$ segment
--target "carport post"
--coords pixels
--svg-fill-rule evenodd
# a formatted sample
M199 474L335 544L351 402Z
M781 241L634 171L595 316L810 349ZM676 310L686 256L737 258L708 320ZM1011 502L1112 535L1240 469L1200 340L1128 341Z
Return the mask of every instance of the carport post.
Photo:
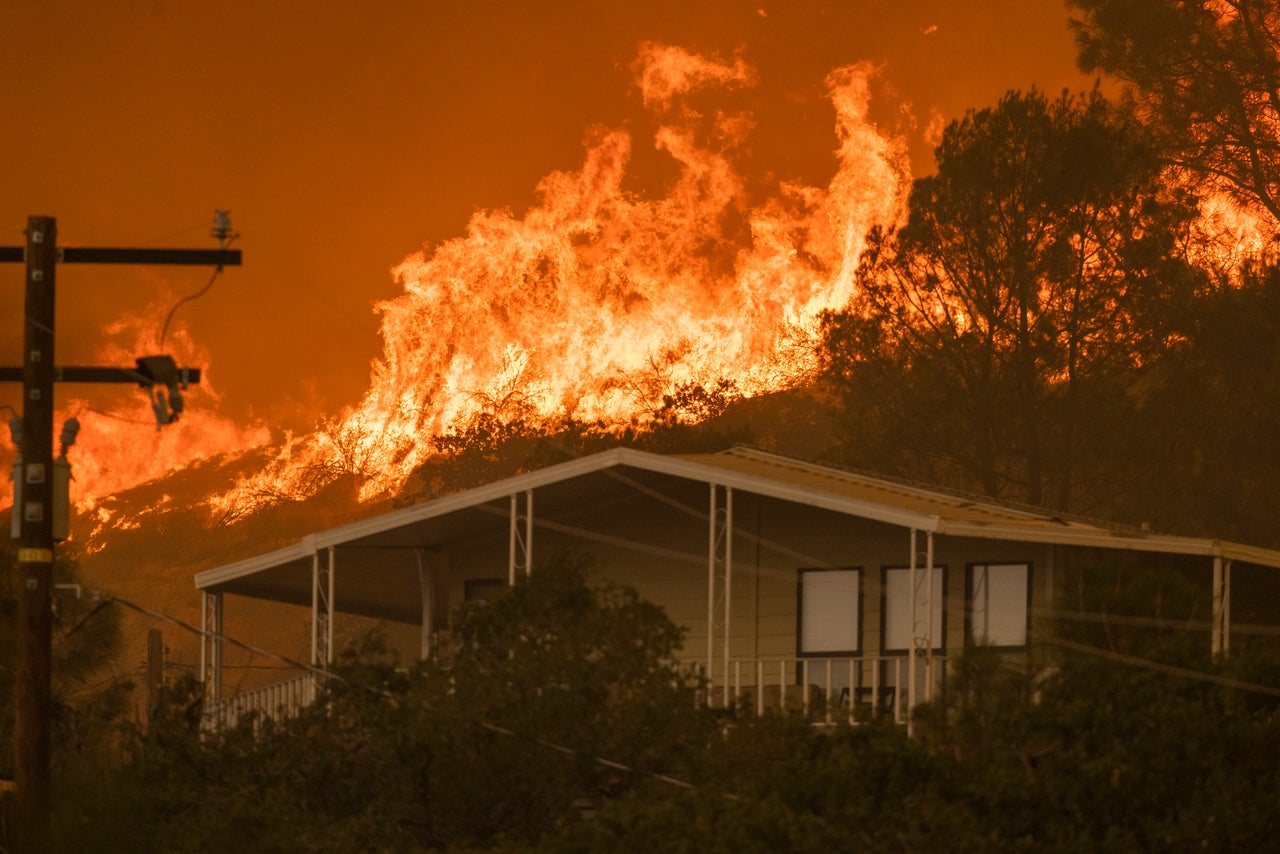
M1230 630L1230 594L1232 561L1216 555L1213 562L1213 607L1211 637L1211 653L1215 656L1225 656L1229 653Z
M520 571L527 576L531 573L532 563L533 513L533 490L526 490L522 493L512 493L510 497L509 538L509 585L513 586ZM523 494L524 513L521 513L520 499Z
M934 645L934 537L932 531L926 531L926 569L927 609L928 614L925 643L926 666L925 671L926 680L925 689L925 702L931 701L933 697L934 677L934 660L933 655Z
M723 628L724 650L724 708L729 709L731 705L731 695L729 675L730 671L730 634L731 612L732 556L733 518L733 493L731 487L725 487L724 504L723 547L722 553L724 582L724 624Z
M206 590L202 592L202 631L200 672L205 698L206 710L220 702L220 690L222 679L223 598L221 592L210 592Z
M327 560L322 560L319 552L313 553L312 581L312 666L325 667L333 661L334 576L335 550L332 546L327 551Z
M423 661L428 658L431 648L431 638L433 630L433 608L432 573L424 558L422 549L416 549L414 553L416 557L421 595L421 640L420 657Z
M722 641L723 645L723 703L727 709L731 698L730 673L730 623L732 512L732 488L711 483L709 493L707 649L707 700L710 705L714 685L717 599L717 587L722 591L723 601Z
M910 558L908 583L910 602L911 642L908 649L907 698L907 718L908 736L913 733L912 714L916 705L917 621L917 592L916 588L918 555L917 548L917 530L913 528L910 531Z

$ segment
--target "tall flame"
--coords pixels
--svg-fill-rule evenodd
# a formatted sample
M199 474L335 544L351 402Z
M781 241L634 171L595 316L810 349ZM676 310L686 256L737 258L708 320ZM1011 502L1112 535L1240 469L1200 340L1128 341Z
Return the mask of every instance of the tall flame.
M396 489L431 454L429 439L465 424L479 412L546 420L568 417L621 425L644 419L666 395L686 384L709 386L731 377L737 393L747 396L786 387L811 372L818 314L848 302L864 238L873 225L894 222L902 214L909 178L903 141L882 134L868 121L870 65L841 68L827 78L839 139L837 172L826 189L783 182L773 197L753 205L735 165L753 122L747 114L718 111L708 117L682 106L682 99L700 89L754 86L756 72L739 59L729 64L675 47L646 43L633 67L644 104L659 118L654 144L676 162L679 172L662 198L642 198L624 189L633 141L624 130L598 130L591 135L579 170L552 172L537 185L539 203L520 218L505 210L480 211L471 218L465 235L408 257L392 271L405 292L380 305L385 352L373 366L370 391L328 429L287 447L265 471L211 502L216 514L273 484L300 494L317 461L341 451L364 476L363 499Z
M287 435L264 469L206 501L215 518L229 523L261 503L308 496L339 472L360 475L362 500L397 490L432 453L432 439L466 427L479 415L549 425L569 418L621 427L653 419L667 397L686 387L725 388L746 397L792 386L812 374L819 313L848 304L866 236L873 226L900 223L910 182L904 140L882 132L868 118L874 69L865 63L837 69L825 80L835 114L836 170L825 188L783 181L762 199L741 171L754 122L747 113L705 109L702 93L757 85L756 72L740 58L722 62L670 45L644 43L632 68L642 103L657 120L653 144L676 165L675 177L660 197L649 198L627 190L633 138L625 129L592 130L580 168L549 173L537 186L538 204L519 217L508 210L478 211L462 236L410 255L392 270L404 293L378 305L384 346L364 398L308 435ZM207 383L195 388L184 418L156 434L145 398L99 411L86 400L71 400L59 419L75 414L85 423L75 454L74 498L102 524L125 524L101 498L211 456L267 445L270 436L262 424L241 428L213 413L216 395ZM1208 197L1189 252L1230 274L1245 259L1274 250L1275 226L1220 194ZM156 350L136 317L104 330L129 342L100 353L106 363L129 364L135 355ZM169 349L184 364L208 364L207 356L179 329ZM0 504L7 498L8 482L0 478Z

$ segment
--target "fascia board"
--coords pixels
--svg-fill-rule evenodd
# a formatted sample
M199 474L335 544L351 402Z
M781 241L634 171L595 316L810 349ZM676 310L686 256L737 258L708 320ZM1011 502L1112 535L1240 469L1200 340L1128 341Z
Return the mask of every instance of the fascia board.
M953 522L943 524L940 534L978 538L1033 542L1084 547L1090 547L1226 558L1266 566L1280 568L1280 552L1209 539L1110 530L1067 526L1056 528L1046 528L999 524L982 524Z
M206 589L219 586L228 582L266 570L286 565L293 562L310 558L316 551L305 541L267 553L201 572L194 575L196 589Z
M812 490L761 477L729 471L713 466L628 448L615 448L495 482L311 535L306 538L315 550L343 545L407 525L477 506L521 492L621 465L667 475L730 487L844 514L926 531L936 530L939 523L937 516L909 512L878 504Z
M1280 569L1280 553L1274 550L1224 541L1215 541L1219 551L1219 556L1228 559L1261 566Z
M461 492L325 531L309 534L296 544L196 574L195 583L198 590L215 587L240 578L311 557L322 549L337 546L417 522L475 506L522 491L615 465L619 449L612 449L592 456L577 459Z
M616 465L616 458L620 449L612 449L597 454L568 461L545 468L490 483L374 517L314 534L308 537L317 549L335 547L421 521L477 506L521 492L593 472Z
M912 512L827 492L817 491L767 478L733 471L680 458L662 456L630 449L618 449L626 452L621 464L656 472L738 489L800 504L834 511L839 513L924 531L936 531L940 523L939 516Z

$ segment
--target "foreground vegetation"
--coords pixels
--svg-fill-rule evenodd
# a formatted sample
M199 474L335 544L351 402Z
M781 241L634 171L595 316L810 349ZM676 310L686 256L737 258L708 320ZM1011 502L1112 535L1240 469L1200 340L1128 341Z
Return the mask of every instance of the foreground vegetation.
M624 590L592 588L580 566L541 570L496 601L459 612L449 641L424 662L402 667L373 640L349 652L322 700L291 721L244 721L228 731L201 734L196 685L178 683L145 726L86 714L61 731L56 766L58 851L141 851L646 851L1014 850L1256 849L1273 844L1273 818L1280 806L1280 727L1275 697L1085 656L1055 655L1052 667L1014 667L979 649L965 660L942 702L918 712L917 738L887 721L820 729L797 716L737 717L698 706L696 687L672 658L681 633L660 611ZM1152 659L1189 660L1191 647L1177 637L1110 628L1114 647Z

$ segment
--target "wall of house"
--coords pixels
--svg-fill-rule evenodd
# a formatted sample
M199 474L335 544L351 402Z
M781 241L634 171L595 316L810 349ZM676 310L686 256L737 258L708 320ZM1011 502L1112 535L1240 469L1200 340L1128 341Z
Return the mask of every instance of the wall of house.
M799 569L806 568L858 568L861 572L861 656L882 655L882 580L885 567L907 567L911 560L911 543L908 529L738 491L734 494L730 636L732 659L794 659L797 653ZM559 555L589 557L596 578L634 587L642 597L663 605L670 617L687 630L682 659L705 662L707 647L708 486L697 482L664 486L664 501L639 493L604 505L579 507L569 513L539 516L534 541L534 567ZM935 565L944 570L945 616L940 632L945 653L962 651L966 641L966 568L972 563L1030 563L1033 604L1047 604L1052 598L1051 548L1042 545L939 536L935 538ZM450 610L463 601L467 580L506 578L509 546L505 529L451 549L447 563L448 581L443 586ZM924 568L925 535L917 538L918 566Z

